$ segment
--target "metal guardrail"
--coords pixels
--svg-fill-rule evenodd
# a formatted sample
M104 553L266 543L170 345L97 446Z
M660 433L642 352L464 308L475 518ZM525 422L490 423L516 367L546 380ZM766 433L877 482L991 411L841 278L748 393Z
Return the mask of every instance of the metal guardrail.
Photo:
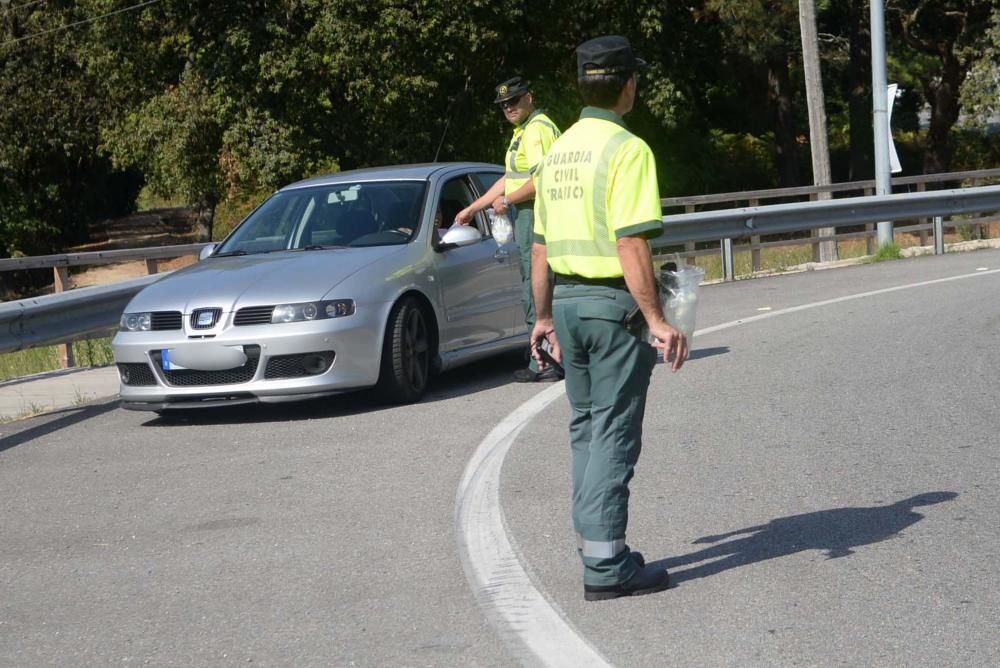
M0 259L0 272L5 271L102 264L106 264L138 260L153 260L171 258L189 255L197 255L208 243L191 244L151 247L135 249L124 249L38 256Z
M107 264L138 260L145 261L147 275L157 274L159 267L159 260L198 254L208 243L192 244L86 252L0 259L0 272L51 268L53 272L55 292L62 293L69 288L69 266L77 266ZM64 368L75 366L72 347L61 341L57 341L60 345L59 355L60 366ZM0 318L0 328L4 323ZM0 347L0 352L6 352Z
M686 242L741 238L756 235L777 234L810 229L960 214L985 211L1000 211L1000 185L983 187L892 195L847 198L679 214L664 216L664 233L651 241L654 246L682 244Z
M967 213L1000 211L1000 186L984 186L964 189L838 199L680 214L663 216L663 234L651 241L655 249L700 241L721 241L725 278L732 278L733 240L751 236L777 234L826 227L857 225L885 221L920 218L935 218L935 244L937 252L943 252L942 217ZM0 352L9 352L27 348L66 342L106 333L115 327L129 299L142 288L167 274L158 274L138 279L15 302L0 304Z
M664 233L651 241L653 248L686 244L690 249L696 241L720 241L724 280L733 280L735 273L734 240L829 227L858 225L918 218L934 218L935 253L943 253L943 217L978 212L1000 212L1000 186L981 187L890 195L857 197L679 214L664 216ZM986 219L977 219L968 223L982 223ZM801 243L816 242L816 238Z
M661 199L661 207L693 207L699 205L760 201L765 199L786 198L809 196L815 198L825 193L854 192L870 195L875 191L875 180L864 181L842 182L823 185L803 186L687 196L670 197ZM916 186L918 191L924 191L928 184L968 181L972 180L971 186L981 185L980 181L1000 178L1000 168L982 170L928 174L891 178L891 186Z
M104 336L115 328L129 300L143 288L170 273L162 273L100 286L81 288L66 292L10 302L0 303L0 352L12 352L24 349Z

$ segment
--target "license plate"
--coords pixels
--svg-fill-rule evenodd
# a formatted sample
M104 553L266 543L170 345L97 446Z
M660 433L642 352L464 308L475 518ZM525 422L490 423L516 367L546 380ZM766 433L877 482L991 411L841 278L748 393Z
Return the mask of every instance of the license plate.
M169 349L161 349L161 366L164 371L186 370L188 367L181 366L170 360L170 353L173 352Z
M160 350L161 366L164 371L194 370L207 371L216 371L242 368L247 362L247 357L242 346L230 346L201 342L192 344L183 344L175 348Z

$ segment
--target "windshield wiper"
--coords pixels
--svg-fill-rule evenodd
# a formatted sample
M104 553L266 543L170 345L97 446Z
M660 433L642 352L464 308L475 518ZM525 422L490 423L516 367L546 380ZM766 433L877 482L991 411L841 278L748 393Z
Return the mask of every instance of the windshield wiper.
M239 249L233 251L221 253L215 253L210 257L219 257L238 256L242 256L250 254L244 250Z
M323 245L313 244L302 247L300 250L308 251L319 250L332 249L341 248L345 248L345 246L333 245Z

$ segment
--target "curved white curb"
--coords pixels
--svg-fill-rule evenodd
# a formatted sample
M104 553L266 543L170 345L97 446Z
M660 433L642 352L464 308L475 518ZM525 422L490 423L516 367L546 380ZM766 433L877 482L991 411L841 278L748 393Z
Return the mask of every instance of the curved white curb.
M543 391L520 406L491 431L477 449L466 468L456 497L456 526L463 565L481 606L485 609L512 651L524 662L538 662L548 666L605 666L609 665L591 645L571 627L562 614L533 585L508 537L499 498L500 471L507 452L521 430L531 419L564 393L564 383L560 382Z

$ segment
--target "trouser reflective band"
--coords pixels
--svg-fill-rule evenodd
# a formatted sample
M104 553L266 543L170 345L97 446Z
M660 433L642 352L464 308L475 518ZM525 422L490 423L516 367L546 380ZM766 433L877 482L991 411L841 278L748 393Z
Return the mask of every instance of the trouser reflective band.
M625 549L625 539L620 539L612 541L592 541L584 539L578 535L578 548L582 551L582 556L586 557L602 559L613 558Z

